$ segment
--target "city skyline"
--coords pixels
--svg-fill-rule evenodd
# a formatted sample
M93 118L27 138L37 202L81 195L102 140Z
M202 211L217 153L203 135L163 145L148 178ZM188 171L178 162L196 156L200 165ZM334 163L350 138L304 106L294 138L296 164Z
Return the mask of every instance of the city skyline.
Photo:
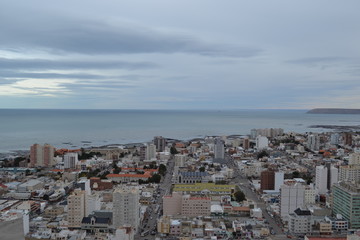
M299 2L279 1L264 2L248 1L209 2L205 1L105 1L85 1L53 3L39 0L19 4L0 0L0 27L2 34L0 41L0 108L28 108L121 109L309 109L319 107L360 108L360 87L358 80L360 73L360 59L357 45L360 35L360 17L357 10L360 6L359 1L303 1Z

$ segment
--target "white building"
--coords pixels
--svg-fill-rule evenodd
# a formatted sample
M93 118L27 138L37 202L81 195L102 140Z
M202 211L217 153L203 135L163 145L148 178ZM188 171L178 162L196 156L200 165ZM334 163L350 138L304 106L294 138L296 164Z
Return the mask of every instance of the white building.
M275 172L274 190L276 191L280 191L281 184L282 186L284 183L284 172Z
M285 218L296 209L305 205L305 187L304 185L300 183L296 183L295 181L287 181L289 182L285 182L285 184L280 187L280 214L282 218Z
M156 148L155 144L147 144L145 156L145 160L149 160L157 158L156 157Z
M135 234L135 232L130 225L125 225L124 227L120 227L116 230L115 235L110 238L112 240L134 240Z
M311 214L309 210L303 210L299 208L292 213L290 215L289 213L288 229L290 233L295 234L303 234L310 233L311 231L311 222L312 218Z
M356 165L360 166L360 153L353 153L350 155L349 164L350 165Z
M338 183L339 179L339 169L332 165L331 164L330 171L330 185L329 187L331 188L333 184Z
M98 193L94 193L94 194L86 196L86 204L85 208L86 210L85 215L88 216L94 211L97 211L101 209L101 198L99 194Z
M336 145L340 144L340 134L338 133L335 133L331 134L330 142L332 145Z
M256 147L259 151L260 150L268 148L269 142L268 138L264 136L259 135L259 136L256 137Z
M180 167L184 167L185 165L186 159L186 155L180 154L176 154L174 159L175 163L175 166Z
M218 174L213 174L211 177L211 178L214 183L218 182L223 181L226 179L224 175L220 173Z
M325 194L328 190L327 186L328 180L328 168L327 168L323 165L319 165L321 166L316 166L315 186L315 188L318 194Z
M224 146L224 142L221 138L217 138L215 139L214 150L214 158L219 158L223 159L224 158L225 150Z
M313 135L309 135L307 139L307 146L310 150L315 151L319 151L320 147L320 139L318 135L316 134L311 134Z
M313 186L306 186L305 191L305 198L304 202L305 200L305 205L310 205L315 204L315 199L316 201L315 195L316 197L316 192Z
M137 232L137 228L138 229L140 221L140 207L139 200L140 198L139 193L139 189L136 187L124 186L121 188L117 188L113 193L113 224L115 228L121 227L127 224L131 225Z
M64 168L67 169L75 169L78 162L78 154L76 153L66 153L64 156Z

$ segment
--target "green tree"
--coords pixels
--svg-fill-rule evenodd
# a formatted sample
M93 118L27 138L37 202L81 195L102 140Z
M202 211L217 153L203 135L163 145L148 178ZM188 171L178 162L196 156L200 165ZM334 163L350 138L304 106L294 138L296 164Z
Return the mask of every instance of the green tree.
M115 168L113 171L114 174L119 174L121 172L121 168L117 167L119 168Z
M200 173L201 172L205 172L205 167L203 166L199 168Z
M152 162L149 166L150 169L156 169L157 167L156 161L152 161Z
M240 190L234 193L234 197L237 202L241 202L245 200L246 198L245 199L245 194L241 191Z
M270 155L264 150L263 150L257 154L257 159L259 159L265 157L266 156L267 157Z
M161 179L161 175L159 174L154 174L153 176L149 178L149 182L152 183L160 183Z
M292 177L295 178L299 178L300 177L300 173L297 171L295 171L292 173Z
M178 152L175 146L172 146L170 149L170 153L173 155L178 154Z
M164 176L167 170L166 166L164 164L160 164L159 167L159 171L158 169L159 173L160 174L163 176Z

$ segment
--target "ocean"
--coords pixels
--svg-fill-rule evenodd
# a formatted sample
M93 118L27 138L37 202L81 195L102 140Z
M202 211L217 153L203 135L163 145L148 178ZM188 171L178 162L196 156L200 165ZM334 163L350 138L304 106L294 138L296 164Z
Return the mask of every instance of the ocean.
M360 115L314 114L306 114L306 110L229 110L219 111L197 110L65 110L35 109L0 109L0 153L6 153L15 150L29 150L30 146L35 143L41 144L48 143L58 148L75 148L116 144L144 142L151 141L155 135L184 140L192 138L219 135L244 135L249 134L252 128L282 128L286 131L305 132L311 132L332 131L318 128L308 128L312 125L344 125L349 126L360 125Z

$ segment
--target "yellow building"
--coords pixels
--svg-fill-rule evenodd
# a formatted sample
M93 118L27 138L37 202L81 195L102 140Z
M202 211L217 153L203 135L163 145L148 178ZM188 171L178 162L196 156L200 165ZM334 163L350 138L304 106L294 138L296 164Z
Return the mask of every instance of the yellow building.
M235 190L235 185L218 184L212 183L196 183L192 184L175 184L173 190L175 192L181 192L187 194L199 194L218 195L230 195L234 194Z

